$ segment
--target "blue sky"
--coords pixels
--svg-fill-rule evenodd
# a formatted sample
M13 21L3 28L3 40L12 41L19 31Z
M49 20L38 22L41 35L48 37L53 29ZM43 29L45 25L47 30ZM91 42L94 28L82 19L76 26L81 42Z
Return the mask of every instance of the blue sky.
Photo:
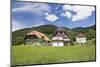
M18 30L20 29L34 27L42 25L50 24L58 26L70 28L81 27L86 27L90 26L95 25L95 7L93 6L86 6L74 5L60 4L50 3L52 4L48 3L40 3L24 2L13 1L12 4L12 29L13 27L12 31Z

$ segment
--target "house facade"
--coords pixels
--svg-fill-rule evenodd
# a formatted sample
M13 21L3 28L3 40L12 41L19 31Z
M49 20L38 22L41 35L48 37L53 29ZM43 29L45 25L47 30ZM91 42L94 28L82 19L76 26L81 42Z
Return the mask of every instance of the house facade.
M82 44L86 43L86 39L85 35L81 32L81 34L80 32L76 38L76 42Z
M57 31L56 30L52 38L52 46L63 46L67 44L68 45L70 41L70 39L67 32L62 28L58 28Z
M26 43L31 44L38 45L38 43L46 43L50 42L49 38L45 35L42 33L38 31L34 30L35 31L32 31L26 34L24 38L25 42Z

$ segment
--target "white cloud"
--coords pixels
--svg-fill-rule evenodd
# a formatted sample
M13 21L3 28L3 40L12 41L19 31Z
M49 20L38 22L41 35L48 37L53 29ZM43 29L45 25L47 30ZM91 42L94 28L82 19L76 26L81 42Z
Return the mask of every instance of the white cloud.
M63 5L62 9L65 11L69 11L68 10L72 11L73 9L71 5Z
M34 4L29 4L25 5L25 3L23 6L15 8L12 9L12 12L22 12L26 11L31 12L37 15L43 15L45 11L46 12L50 12L51 10L50 11L50 6L48 4L40 3L32 3Z
M46 17L45 19L52 22L56 21L58 18L55 14L51 14L45 13Z
M58 18L55 14L51 14L45 13L46 17L45 19L52 22L56 21Z
M17 20L12 20L12 31L15 31L21 29L26 28L26 26L22 24Z
M71 12L66 11L65 13L61 13L61 16L67 17L69 20L72 16Z
M80 6L72 5L74 6L70 5L64 5L62 9L63 9L65 13L69 11L71 11L76 13L76 14L72 16L72 21L84 20L85 19L92 15L92 14L95 9L94 7L90 6ZM70 12L70 13L71 13L72 12Z

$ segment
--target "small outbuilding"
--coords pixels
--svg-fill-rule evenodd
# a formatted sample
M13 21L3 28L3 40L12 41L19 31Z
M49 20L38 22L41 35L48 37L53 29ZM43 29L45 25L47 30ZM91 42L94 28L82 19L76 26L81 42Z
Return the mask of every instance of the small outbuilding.
M69 44L70 40L69 36L65 29L60 27L59 29L58 27L54 34L52 38L52 46L63 46L67 44Z
M78 35L77 37L76 35L76 42L82 44L86 43L86 38L84 33L82 32L81 31Z

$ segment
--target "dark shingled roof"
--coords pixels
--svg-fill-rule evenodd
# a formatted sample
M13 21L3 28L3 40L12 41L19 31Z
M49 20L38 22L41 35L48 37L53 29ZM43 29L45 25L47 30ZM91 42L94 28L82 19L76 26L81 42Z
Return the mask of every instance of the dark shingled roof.
M78 35L78 37L79 37L82 38L80 37L85 37L84 33L82 32L81 31Z

